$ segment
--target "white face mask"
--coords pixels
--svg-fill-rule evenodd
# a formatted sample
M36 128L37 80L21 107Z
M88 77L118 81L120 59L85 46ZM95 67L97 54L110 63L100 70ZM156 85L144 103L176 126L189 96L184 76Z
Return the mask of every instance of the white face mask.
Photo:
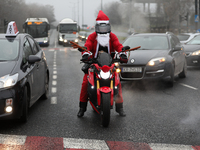
M108 34L97 34L97 39L98 43L104 47L108 46L109 45L110 33L106 33Z

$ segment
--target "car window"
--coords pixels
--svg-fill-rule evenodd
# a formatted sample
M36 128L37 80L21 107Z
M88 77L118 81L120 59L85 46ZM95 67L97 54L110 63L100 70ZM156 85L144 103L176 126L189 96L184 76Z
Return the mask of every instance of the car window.
M23 64L25 64L27 62L29 55L33 55L33 54L30 43L29 42L27 38L25 38L23 45L23 53L24 51L23 56Z
M195 37L186 44L192 44L190 45L195 44L200 44L200 36L197 36Z
M33 40L32 38L28 37L27 37L31 45L33 52L34 55L38 53L39 51L38 47L37 46Z
M5 39L0 39L0 61L9 61L14 60L18 57L19 49L19 42L20 41L16 40L11 39L13 40Z
M189 35L180 35L182 34L176 36L178 37L180 41L185 41L191 36Z
M180 46L180 42L178 38L174 35L172 35L172 37L176 46L178 46L176 45Z
M125 46L130 46L131 48L139 46L141 46L141 48L139 49L148 50L148 49L155 50L168 50L169 48L168 40L166 36L154 35L145 35L143 36L133 36L128 38L123 44Z
M175 49L175 46L176 44L172 36L170 35L169 37L172 49Z

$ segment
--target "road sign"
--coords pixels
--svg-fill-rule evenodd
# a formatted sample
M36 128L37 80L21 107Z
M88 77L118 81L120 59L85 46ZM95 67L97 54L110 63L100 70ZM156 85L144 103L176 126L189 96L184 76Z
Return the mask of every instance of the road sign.
M199 16L197 15L195 15L195 22L199 22Z

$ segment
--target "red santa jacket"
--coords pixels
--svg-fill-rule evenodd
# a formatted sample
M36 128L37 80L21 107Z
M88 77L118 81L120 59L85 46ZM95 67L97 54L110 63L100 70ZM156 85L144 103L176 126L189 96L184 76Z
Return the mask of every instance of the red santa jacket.
M92 56L95 57L96 57L95 53L96 55L98 50L97 47L98 49L97 43L98 45L98 41L96 40L97 36L96 32L93 32L93 33L89 35L84 46L88 48L86 49L92 52ZM123 46L119 41L117 37L114 33L110 32L109 50L110 53L115 51L120 52L122 51L122 48ZM82 55L84 55L85 53L89 53L87 52L83 52Z

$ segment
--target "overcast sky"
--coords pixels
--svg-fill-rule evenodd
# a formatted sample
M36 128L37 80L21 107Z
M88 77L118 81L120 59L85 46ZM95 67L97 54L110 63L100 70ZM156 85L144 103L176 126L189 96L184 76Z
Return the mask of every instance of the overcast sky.
M37 3L43 5L50 5L54 6L54 11L56 20L59 21L65 18L71 18L75 20L80 22L80 25L82 25L82 21L83 19L83 23L89 25L87 26L92 26L95 24L96 18L95 12L101 8L101 1L103 6L112 2L120 2L120 0L25 0L27 4L33 3ZM79 13L79 18L78 15L78 11ZM85 15L82 15L83 14Z

